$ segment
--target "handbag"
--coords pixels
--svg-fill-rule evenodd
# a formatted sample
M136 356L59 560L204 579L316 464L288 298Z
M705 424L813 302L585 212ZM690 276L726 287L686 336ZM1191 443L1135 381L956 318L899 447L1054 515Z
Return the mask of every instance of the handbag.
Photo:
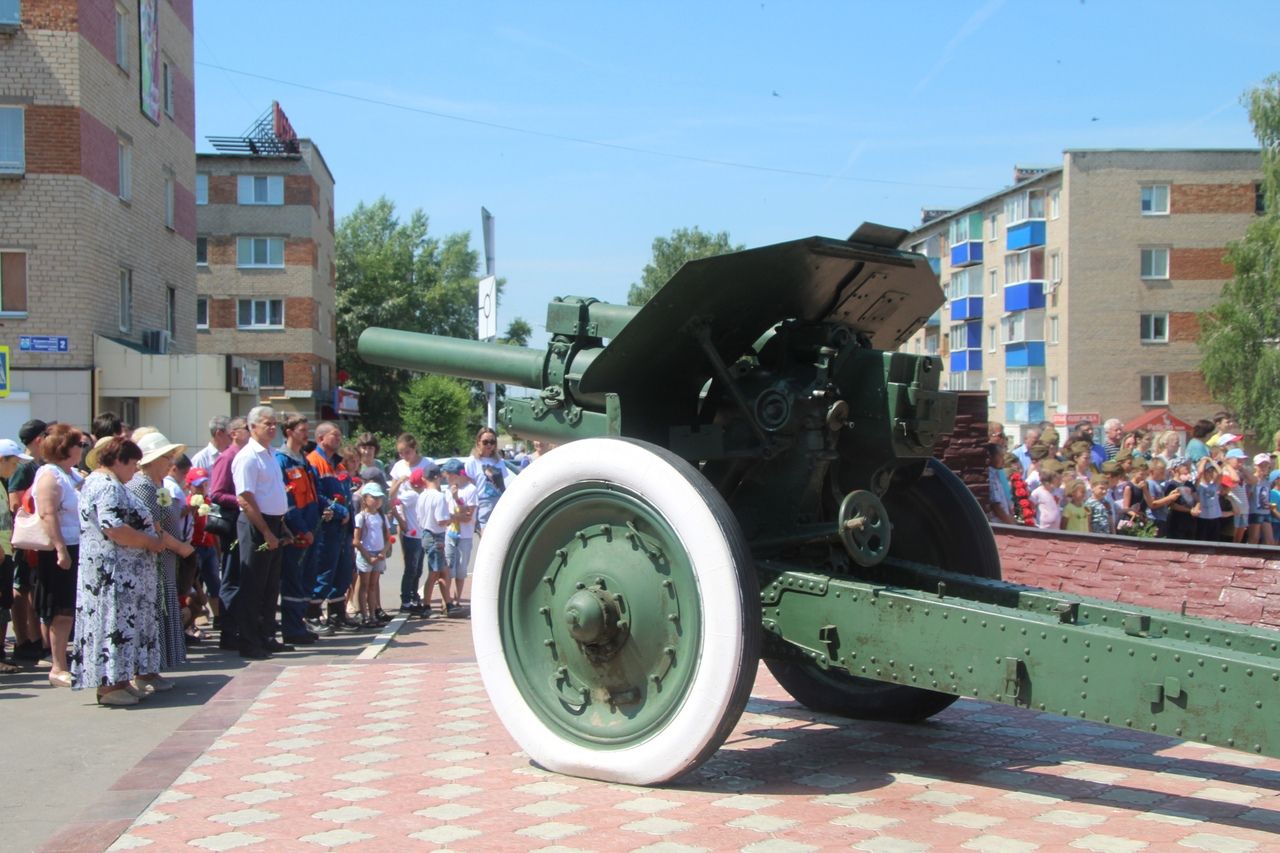
M11 544L15 548L38 551L53 551L54 547L44 525L38 517L24 506L19 508L14 518Z
M236 537L235 525L237 520L228 517L229 513L216 503L208 502L209 512L205 519L205 531L221 538Z

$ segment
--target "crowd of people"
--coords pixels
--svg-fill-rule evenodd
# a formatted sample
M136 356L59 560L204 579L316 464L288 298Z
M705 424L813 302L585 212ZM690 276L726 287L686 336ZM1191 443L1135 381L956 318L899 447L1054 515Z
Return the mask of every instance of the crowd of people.
M184 664L188 645L213 641L204 630L217 631L219 647L257 661L336 634L377 630L392 619L382 606L381 578L398 536L404 560L399 609L404 615L466 617L463 595L473 539L480 534L510 477L551 446L536 443L532 456L503 454L492 429L480 429L469 457L435 460L420 453L415 436L404 433L396 441L397 461L388 469L378 458L379 442L368 432L349 445L338 425L292 416L280 419L270 406L258 406L243 417L210 419L208 445L190 455L152 426L131 429L110 411L97 416L87 433L70 424L30 420L14 439L0 437L0 638L13 629L12 657L0 651L0 670L8 674L49 659L48 681L52 686L96 690L98 704L126 707L174 686L168 676Z
M1047 529L1122 535L1270 545L1280 542L1280 431L1273 436L1271 450L1251 454L1242 447L1243 432L1232 414L1220 411L1214 418L1197 421L1186 440L1180 431L1126 431L1118 418L1105 421L1100 442L1091 423L1078 424L1063 441L1054 427L1046 422L1024 431L1022 443L1010 450L1002 423L989 423L987 451L989 499L986 507L990 520Z

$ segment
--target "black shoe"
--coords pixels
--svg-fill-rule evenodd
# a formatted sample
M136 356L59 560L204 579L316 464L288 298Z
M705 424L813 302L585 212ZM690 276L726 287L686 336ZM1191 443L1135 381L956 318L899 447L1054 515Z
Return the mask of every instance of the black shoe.
M380 625L384 625L388 624L392 621L392 617L386 611L379 609L374 612L374 620Z
M315 627L317 628L312 633L319 637L333 636L338 632L338 628L331 622L326 621Z
M247 647L240 649L239 653L241 658L251 660L266 660L270 658L270 654L265 649L258 647Z
M296 650L295 646L282 643L274 639L271 639L265 643L266 650L271 653L284 652L291 652Z
M339 628L345 630L353 632L362 632L368 629L362 623L354 620L347 616L342 616L339 624Z
M15 645L13 653L13 657L18 660L27 660L34 661L39 660L41 652L41 644L37 641L32 641Z
M284 644L287 644L283 650L290 650L287 645L309 645L314 644L317 640L317 636L311 633L305 633L298 635L283 635Z
M311 641L314 642L319 639L320 633L308 627L304 629L304 633L311 638Z
M223 650L233 651L237 651L241 649L241 644L238 638L233 635L229 635L223 632L219 639L218 647Z

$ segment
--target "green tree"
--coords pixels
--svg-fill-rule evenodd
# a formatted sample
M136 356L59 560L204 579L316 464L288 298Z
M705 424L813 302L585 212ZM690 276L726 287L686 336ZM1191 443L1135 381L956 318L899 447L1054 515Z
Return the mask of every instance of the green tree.
M427 455L457 455L470 448L469 425L474 416L472 396L465 381L433 374L421 374L412 380L400 396L400 418L403 430L412 433L418 440L420 449Z
M335 237L337 340L337 364L350 374L349 384L361 392L361 428L391 434L400 432L400 394L412 379L412 372L367 364L357 355L356 346L361 331L373 326L468 338L476 334L476 288L479 253L470 248L470 234L465 232L448 235L441 241L428 235L428 217L418 209L402 222L392 202L383 197L370 204L361 203L340 222Z
M710 234L703 232L696 226L692 228L682 228L674 230L670 237L656 237L652 244L652 261L645 266L639 283L633 283L629 289L628 304L635 306L644 304L688 261L744 250L744 245L732 245L727 231Z
M1243 98L1262 150L1263 190L1267 202L1265 212L1254 220L1241 240L1229 245L1226 257L1234 269L1234 278L1224 286L1220 301L1211 310L1201 315L1202 372L1213 396L1235 412L1243 426L1261 436L1269 437L1280 422L1280 204L1275 203L1280 197L1280 74L1268 77L1261 86L1246 93Z
M522 318L518 317L510 322L505 333L497 339L497 343L520 346L527 346L533 330L530 324Z

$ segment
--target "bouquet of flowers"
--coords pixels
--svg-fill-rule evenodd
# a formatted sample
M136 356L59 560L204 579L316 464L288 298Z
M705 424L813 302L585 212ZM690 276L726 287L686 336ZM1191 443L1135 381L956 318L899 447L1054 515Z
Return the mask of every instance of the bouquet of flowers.
M1143 515L1138 517L1125 517L1117 522L1116 531L1117 535L1144 539L1156 537L1158 532L1155 524Z
M1034 527L1036 523L1035 510L1029 498L1030 492L1020 472L1015 470L1009 472L1010 483L1013 493L1013 501L1015 518L1020 519L1024 525Z

